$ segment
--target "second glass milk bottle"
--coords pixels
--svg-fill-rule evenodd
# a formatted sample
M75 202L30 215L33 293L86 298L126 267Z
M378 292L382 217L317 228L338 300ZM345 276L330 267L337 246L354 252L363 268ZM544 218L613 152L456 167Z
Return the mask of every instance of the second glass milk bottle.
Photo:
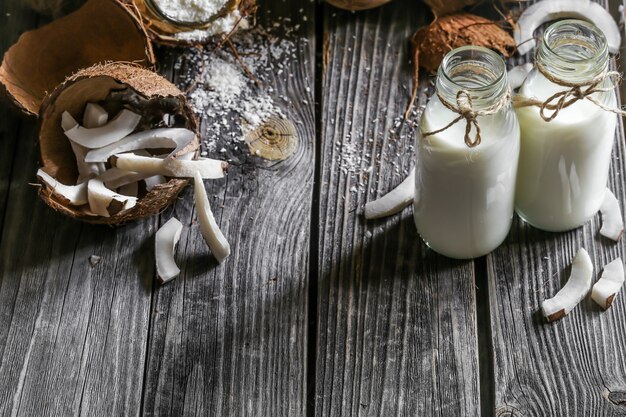
M419 234L430 248L448 257L466 259L485 255L500 245L508 234L514 212L514 199L520 135L518 122L511 105L505 63L499 55L486 48L470 46L453 50L444 57L437 76L436 93L429 101L423 113L420 127L421 135L417 138L416 185L414 201L414 218Z
M516 199L516 210L522 219L540 229L550 231L565 231L581 226L593 217L599 209L604 197L617 119L616 114L601 108L593 100L605 106L615 108L616 98L610 77L605 77L608 67L608 52L606 39L601 31L592 24L578 20L563 20L552 25L545 31L536 56L536 67L529 75L520 89L520 96L546 103L542 111L541 105L518 107L516 111L521 127L521 150ZM597 91L589 95L590 99L583 97L590 87Z

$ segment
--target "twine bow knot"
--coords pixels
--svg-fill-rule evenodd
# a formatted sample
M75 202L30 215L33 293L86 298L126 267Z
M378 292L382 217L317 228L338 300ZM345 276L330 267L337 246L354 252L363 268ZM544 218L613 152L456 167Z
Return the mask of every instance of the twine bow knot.
M445 126L439 129L432 131L423 133L421 137L428 137L444 131L465 118L466 124L464 139L466 145L471 148L475 147L481 143L481 130L477 118L480 116L492 115L498 112L509 103L510 97L510 90L497 102L493 105L483 110L475 110L473 104L472 98L468 91L464 90L459 90L456 95L455 103L450 102L440 94L438 92L438 98L444 106L453 112L459 115ZM473 139L471 135L472 126L476 130Z

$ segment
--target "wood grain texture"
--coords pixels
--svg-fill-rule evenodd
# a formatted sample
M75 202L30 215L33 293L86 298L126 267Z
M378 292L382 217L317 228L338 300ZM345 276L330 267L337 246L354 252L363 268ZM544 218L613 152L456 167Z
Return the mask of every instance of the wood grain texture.
M314 3L308 2L283 2L278 0L264 2L258 16L261 24L269 28L280 16L292 19L290 26L299 24L296 59L288 62L283 70L272 75L268 85L274 88L273 96L289 98L283 112L295 123L300 141L296 153L286 161L270 164L250 157L227 138L218 143L217 149L224 147L226 157L233 160L226 179L205 182L217 221L231 245L232 255L221 265L217 265L200 234L193 205L192 191L188 189L177 204L162 216L162 222L174 215L186 225L177 250L181 274L175 281L156 288L154 297L143 415L152 416L262 416L289 417L305 415L306 394L307 311L310 216L313 185L315 122L312 96L315 53ZM213 122L205 117L203 124Z
M580 247L584 247L590 254L594 267L594 280L599 276L604 265L619 256L625 260L625 242L615 243L599 235L600 219L598 215L593 221L581 228L567 233L547 233L532 228L517 219L505 244L487 258L495 381L495 408L488 415L525 417L538 416L620 416L626 414L626 404L618 405L620 396L626 389L626 305L623 294L619 295L611 309L604 312L588 297L566 317L552 324L546 324L540 312L541 301L553 296L565 283L569 274L571 260ZM608 187L617 195L623 210L626 200L624 128L622 119L618 126Z
M135 415L139 413L153 271L153 261L150 237L154 230L154 219L116 229L83 225L53 212L40 201L33 183L39 160L35 119L16 121L11 112L0 130L8 129L0 145L13 158L9 167L2 166L1 176L4 185L10 178L8 194L1 190L0 199L7 198L0 248L0 416L24 416ZM37 18L19 2L3 2L1 8L10 3L12 18L35 22ZM1 42L12 42L27 26L0 25ZM96 266L91 265L89 258L94 253L102 258Z
M407 38L422 24L426 13L419 2L393 2L379 9L353 14L326 7L324 35L327 40L327 65L324 75L322 114L323 135L319 226L320 230L319 254L316 397L316 415L321 417L352 416L472 416L480 413L474 278L473 262L450 261L430 251L421 242L414 227L410 209L386 220L366 222L363 217L364 204L381 196L401 181L413 162L413 128L405 125L400 128L402 115L409 97L410 73ZM421 88L420 105L425 103L426 92Z

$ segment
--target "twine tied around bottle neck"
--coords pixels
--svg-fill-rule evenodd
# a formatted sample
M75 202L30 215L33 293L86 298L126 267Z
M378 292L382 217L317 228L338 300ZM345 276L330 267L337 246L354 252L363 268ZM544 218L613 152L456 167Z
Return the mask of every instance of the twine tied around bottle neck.
M626 116L626 111L619 108L611 107L605 105L591 95L597 92L605 92L612 91L621 81L621 76L619 72L615 71L605 71L590 80L581 82L573 82L567 81L553 75L537 60L536 65L537 70L548 80L555 84L565 87L569 87L569 89L556 93L549 97L544 101L519 95L513 96L513 104L516 108L532 106L540 107L540 115L544 121L549 122L556 118L561 110L570 106L580 100L586 99L605 111L611 112L622 116ZM609 87L602 87L606 80L609 80Z
M506 93L494 104L486 108L479 110L474 110L472 98L468 91L464 90L457 91L455 103L451 103L438 92L437 95L442 104L451 111L459 115L445 126L436 130L422 133L423 138L443 132L465 118L466 124L464 139L466 145L471 148L475 147L481 143L481 131L480 126L477 120L478 116L485 116L495 114L508 105L511 98L511 92L509 88ZM475 132L473 139L471 136L471 131L473 125Z

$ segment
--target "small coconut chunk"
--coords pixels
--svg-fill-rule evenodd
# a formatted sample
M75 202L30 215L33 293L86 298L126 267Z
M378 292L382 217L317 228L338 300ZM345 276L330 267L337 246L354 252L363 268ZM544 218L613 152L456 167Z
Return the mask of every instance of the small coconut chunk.
M611 53L617 53L621 44L621 37L619 29L611 14L600 4L587 0L542 0L526 8L516 23L514 37L517 44L519 54L523 55L529 52L535 47L534 32L541 24L550 21L565 18L576 18L588 21L594 24L603 32L607 39L608 48Z
M151 176L144 179L146 185L146 189L149 193L156 185L164 184L168 181L161 175L153 175L155 176Z
M413 200L415 189L415 169L412 169L406 179L394 189L381 198L365 205L365 215L366 219L375 219L390 216L401 211L410 204Z
M92 150L88 152L85 158L85 162L106 162L111 156L140 149L175 148L167 157L172 157L178 152L191 145L195 135L192 131L182 128L159 128L140 132L130 135L119 141L99 149Z
M155 239L155 257L158 280L162 283L168 282L180 274L180 270L176 264L174 257L175 247L179 240L183 227L180 221L173 217L167 222L157 231Z
M90 129L100 127L104 125L108 122L108 114L104 108L97 104L93 103L88 103L85 108L83 119L83 127Z
M109 217L122 211L127 210L135 206L138 198L121 195L107 188L101 180L96 178L88 181L88 199L90 210L96 214L105 217Z
M548 322L552 322L561 318L568 314L585 296L590 291L593 271L593 266L590 258L585 249L581 248L576 255L572 263L570 276L566 284L553 298L545 300L542 304L542 311Z
M78 126L78 123L74 118L68 111L64 111L62 114L61 119L61 126L64 131L65 132L73 128Z
M194 176L194 198L201 232L214 257L221 263L230 255L231 250L228 242L219 228L212 212L202 177L198 171Z
M124 185L120 187L118 191L121 195L133 197L137 197L138 195L139 188L138 187L139 183L136 181Z
M185 160L180 158L174 159L163 159L155 157L148 157L131 154L122 154L111 157L111 164L118 168L126 170L151 175L163 175L168 177L187 178L193 178L198 171L203 179L212 179L223 178L228 164L223 161L204 158L200 158L196 160Z
M620 290L624 282L624 269L622 260L618 258L606 265L600 279L593 286L591 295L592 299L604 309L608 309L612 304L615 297Z
M533 68L533 63L526 63L524 64L518 65L514 67L509 70L507 76L510 87L513 90L521 87L530 72Z
M76 126L65 132L67 137L80 145L90 149L100 148L109 145L118 141L129 135L137 126L141 120L141 116L127 109L123 109L113 120L100 127L90 129L80 126Z
M73 205L78 206L86 204L88 201L87 186L87 182L77 185L70 186L62 184L40 168L37 172L38 179L42 182L56 195Z
M603 202L600 209L602 220L602 226L600 230L600 234L615 241L619 241L621 239L624 229L624 224L618 200L612 192L607 187Z

